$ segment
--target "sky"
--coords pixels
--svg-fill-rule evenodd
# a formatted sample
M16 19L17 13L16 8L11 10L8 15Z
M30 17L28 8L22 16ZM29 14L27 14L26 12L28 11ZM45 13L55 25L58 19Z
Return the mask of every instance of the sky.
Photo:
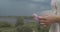
M46 12L46 10L50 11L51 10L50 1L51 0L0 0L0 16L31 16L32 14L33 13L40 12L40 13L44 11L45 10Z

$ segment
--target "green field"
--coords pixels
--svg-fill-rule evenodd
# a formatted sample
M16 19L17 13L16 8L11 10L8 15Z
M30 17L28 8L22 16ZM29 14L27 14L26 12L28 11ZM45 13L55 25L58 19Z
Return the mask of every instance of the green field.
M31 16L0 16L0 18L16 18L17 20L15 25L13 21L13 23L6 22L4 21L0 21L0 32L31 32L35 31L36 32L40 32L40 26L39 24L33 21L33 17ZM28 21L24 21L24 19L30 19L31 21L32 22ZM44 31L42 28L43 31L41 31L44 32ZM49 29L45 30L48 31L48 30ZM26 23L25 24L25 22L26 22ZM17 29L18 29L18 30L17 31Z
M5 32L16 32L16 29L14 28L0 28L0 31Z

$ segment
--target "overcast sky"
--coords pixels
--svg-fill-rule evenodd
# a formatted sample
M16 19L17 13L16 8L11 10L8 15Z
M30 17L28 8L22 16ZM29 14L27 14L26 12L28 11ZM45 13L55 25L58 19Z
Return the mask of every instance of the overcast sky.
M50 4L50 0L0 0L0 16L29 16L30 15L31 17L32 13L39 11L42 12L44 8L45 9L50 10L51 9Z

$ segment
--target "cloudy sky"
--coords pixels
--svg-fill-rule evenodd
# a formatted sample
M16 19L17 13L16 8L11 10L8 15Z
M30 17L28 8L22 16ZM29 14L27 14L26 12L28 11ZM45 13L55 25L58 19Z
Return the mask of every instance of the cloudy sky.
M50 4L50 0L0 0L0 16L29 16L33 14L31 13L39 12L37 11L42 12L44 10L50 10L51 8Z

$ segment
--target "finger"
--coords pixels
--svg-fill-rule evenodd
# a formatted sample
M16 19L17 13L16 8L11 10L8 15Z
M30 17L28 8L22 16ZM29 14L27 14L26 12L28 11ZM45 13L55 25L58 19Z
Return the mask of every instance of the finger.
M42 25L50 25L50 23L39 23Z
M38 22L42 23L46 23L46 20L41 20Z
M46 20L46 18L42 16L38 16L38 19L41 20Z
M47 25L45 24L41 24L42 27L47 27Z
M43 25L43 27L47 27L47 25Z
M50 16L48 14L44 14L43 16Z
M44 23L40 23L41 26L46 27L50 24Z

